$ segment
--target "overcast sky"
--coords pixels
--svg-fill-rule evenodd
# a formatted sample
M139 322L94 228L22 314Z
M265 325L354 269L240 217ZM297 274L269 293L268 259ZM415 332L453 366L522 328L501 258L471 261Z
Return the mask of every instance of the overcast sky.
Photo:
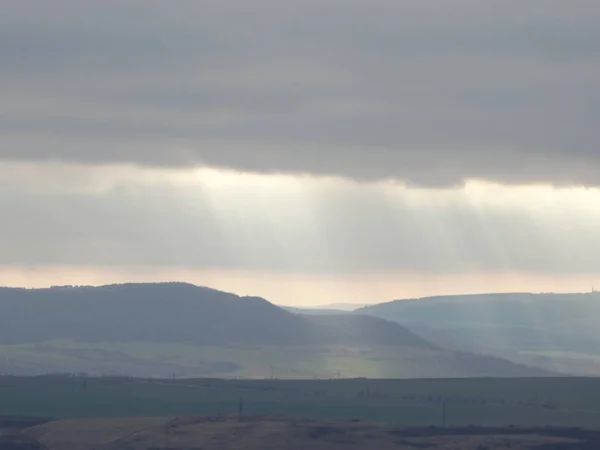
M0 233L0 285L42 286L47 284L178 279L245 294L262 295L278 303L309 304L348 301L363 303L439 293L521 290L588 290L600 274L600 4L595 0L440 0L166 1L153 0L55 1L28 0L0 3Z

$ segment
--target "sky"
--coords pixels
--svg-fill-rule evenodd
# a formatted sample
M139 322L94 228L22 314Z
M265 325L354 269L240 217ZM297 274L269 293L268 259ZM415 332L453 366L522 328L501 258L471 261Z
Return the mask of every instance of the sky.
M98 284L132 281L185 281L247 295L261 295L278 304L368 303L446 293L589 291L600 279L600 4L595 0L429 0L288 0L161 1L157 0L24 0L0 3L0 211L0 285L38 287L59 284Z

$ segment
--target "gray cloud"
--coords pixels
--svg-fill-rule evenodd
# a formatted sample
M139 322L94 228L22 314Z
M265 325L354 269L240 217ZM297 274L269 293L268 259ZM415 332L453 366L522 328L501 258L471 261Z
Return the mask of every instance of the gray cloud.
M362 179L395 178L416 184L435 185L456 184L467 178L483 178L511 183L543 182L596 185L600 183L600 141L596 125L600 120L600 7L595 0L528 2L512 0L433 2L382 0L371 2L329 0L322 2L229 1L143 1L82 3L68 0L49 3L31 0L0 5L0 85L4 96L0 108L0 159L55 160L94 164L117 163L176 167L209 165L253 171L330 174Z

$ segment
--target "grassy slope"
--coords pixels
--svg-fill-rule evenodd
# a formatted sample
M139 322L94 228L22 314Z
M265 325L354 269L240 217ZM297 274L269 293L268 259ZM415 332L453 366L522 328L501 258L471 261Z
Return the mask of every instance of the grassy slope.
M294 417L344 420L352 418L385 422L408 426L441 424L441 399L447 399L448 423L458 425L508 425L533 426L540 425L597 427L600 419L600 379L529 379L515 380L493 379L461 380L394 380L284 381L268 380L262 381L206 380L152 381L117 379L88 379L85 385L82 379L61 377L22 378L0 378L0 415L38 416L59 418L74 417L113 417L164 416L190 414L236 414L240 397L244 398L244 409L247 414L277 414ZM540 406L544 402L553 402L556 409L545 409Z

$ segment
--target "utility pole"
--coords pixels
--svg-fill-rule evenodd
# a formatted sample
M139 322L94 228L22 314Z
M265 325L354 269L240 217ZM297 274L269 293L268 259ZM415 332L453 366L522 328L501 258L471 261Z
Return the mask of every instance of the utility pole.
M447 424L447 401L444 399L442 403L442 424L443 428L446 428Z
M244 401L243 397L241 397L238 404L238 422L240 422L242 418L243 414L244 406Z
M165 449L168 449L170 444L169 440L169 436L170 430L171 419L167 419L166 423L165 424Z

